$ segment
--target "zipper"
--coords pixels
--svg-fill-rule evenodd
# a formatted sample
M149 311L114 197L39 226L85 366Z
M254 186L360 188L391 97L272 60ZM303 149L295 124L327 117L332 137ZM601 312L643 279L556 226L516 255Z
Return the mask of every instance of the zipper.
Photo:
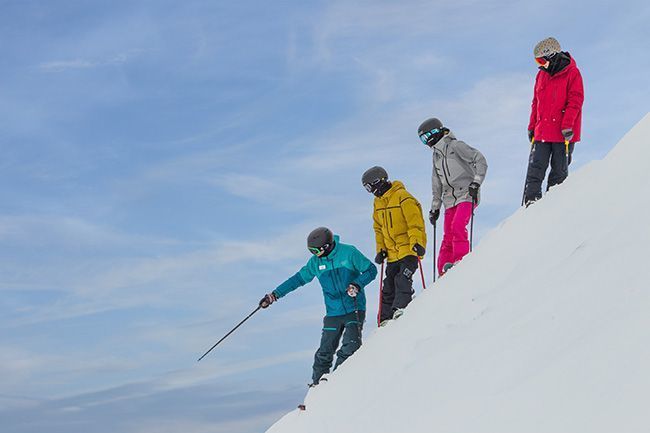
M448 166L447 160L448 158L447 157L448 143L445 143L445 150L444 154L441 150L441 153L443 156L441 163L443 170L443 174L445 175L445 179L448 185L451 189L451 193L454 199L454 203L456 202L457 198L455 195L455 190L453 186L451 184L447 175L448 171L450 177L451 175L450 170ZM445 170L445 164L446 166L447 170L446 172Z
M390 228L393 228L393 224L392 213L389 211L388 210L390 222Z
M341 295L348 294L346 293L341 292L340 287L342 285L341 281L338 276L337 270L335 268L333 263L333 259L328 259L331 263L332 272L333 276L333 281L334 279L337 281L334 285L337 292L342 296L339 297L343 308L343 309L347 315L348 311L345 305L343 296ZM336 286L338 285L339 287Z

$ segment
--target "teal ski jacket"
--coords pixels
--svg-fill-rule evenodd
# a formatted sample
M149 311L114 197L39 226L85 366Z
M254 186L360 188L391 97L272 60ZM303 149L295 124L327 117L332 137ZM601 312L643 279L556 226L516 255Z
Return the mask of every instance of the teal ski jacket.
M354 299L347 294L347 289L350 284L355 284L360 288L357 298L358 311L366 311L366 302L364 287L376 278L377 272L376 266L354 246L340 243L338 235L334 236L335 246L328 256L322 257L312 256L305 266L298 272L277 287L273 292L278 298L282 297L302 286L310 282L317 276L322 288L326 310L326 316L341 316L355 311Z

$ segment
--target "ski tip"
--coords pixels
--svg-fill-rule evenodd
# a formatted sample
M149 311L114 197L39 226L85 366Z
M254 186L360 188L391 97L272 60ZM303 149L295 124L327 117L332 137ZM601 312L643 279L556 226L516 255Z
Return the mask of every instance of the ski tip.
M305 411L306 409L306 405L302 404L300 404L299 406L298 404L298 409L302 411Z

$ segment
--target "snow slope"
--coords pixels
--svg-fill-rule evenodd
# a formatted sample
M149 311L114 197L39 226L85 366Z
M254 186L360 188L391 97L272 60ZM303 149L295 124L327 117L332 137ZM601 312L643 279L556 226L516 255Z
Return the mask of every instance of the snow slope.
M512 433L650 432L650 266L647 246L650 242L650 176L647 166L650 156L650 113L626 135L604 160L590 163L529 209L521 209L485 237L475 251L410 305L404 317L384 328L367 331L364 346L331 377L329 383L310 391L306 399L307 412L292 411L267 431L271 433L367 432Z

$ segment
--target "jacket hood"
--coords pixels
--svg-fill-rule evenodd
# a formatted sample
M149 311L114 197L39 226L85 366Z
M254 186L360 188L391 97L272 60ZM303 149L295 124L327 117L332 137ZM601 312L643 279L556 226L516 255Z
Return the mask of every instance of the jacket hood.
M392 182L391 180L392 185L390 189L387 191L385 195L388 195L393 193L398 190L403 189L405 189L405 187L403 183L401 181L397 180L393 180Z
M447 134L441 138L438 142L436 142L432 148L443 145L445 142L445 140L456 140L456 138L453 132L449 130L448 134Z
M375 197L375 201L380 200L386 200L396 192L396 191L405 189L404 185L401 181L397 180L393 180L389 182L391 182L391 186L383 195Z
M542 67L539 68L553 77L566 73L573 68L577 68L576 62L568 52L560 52L556 57L547 69Z

